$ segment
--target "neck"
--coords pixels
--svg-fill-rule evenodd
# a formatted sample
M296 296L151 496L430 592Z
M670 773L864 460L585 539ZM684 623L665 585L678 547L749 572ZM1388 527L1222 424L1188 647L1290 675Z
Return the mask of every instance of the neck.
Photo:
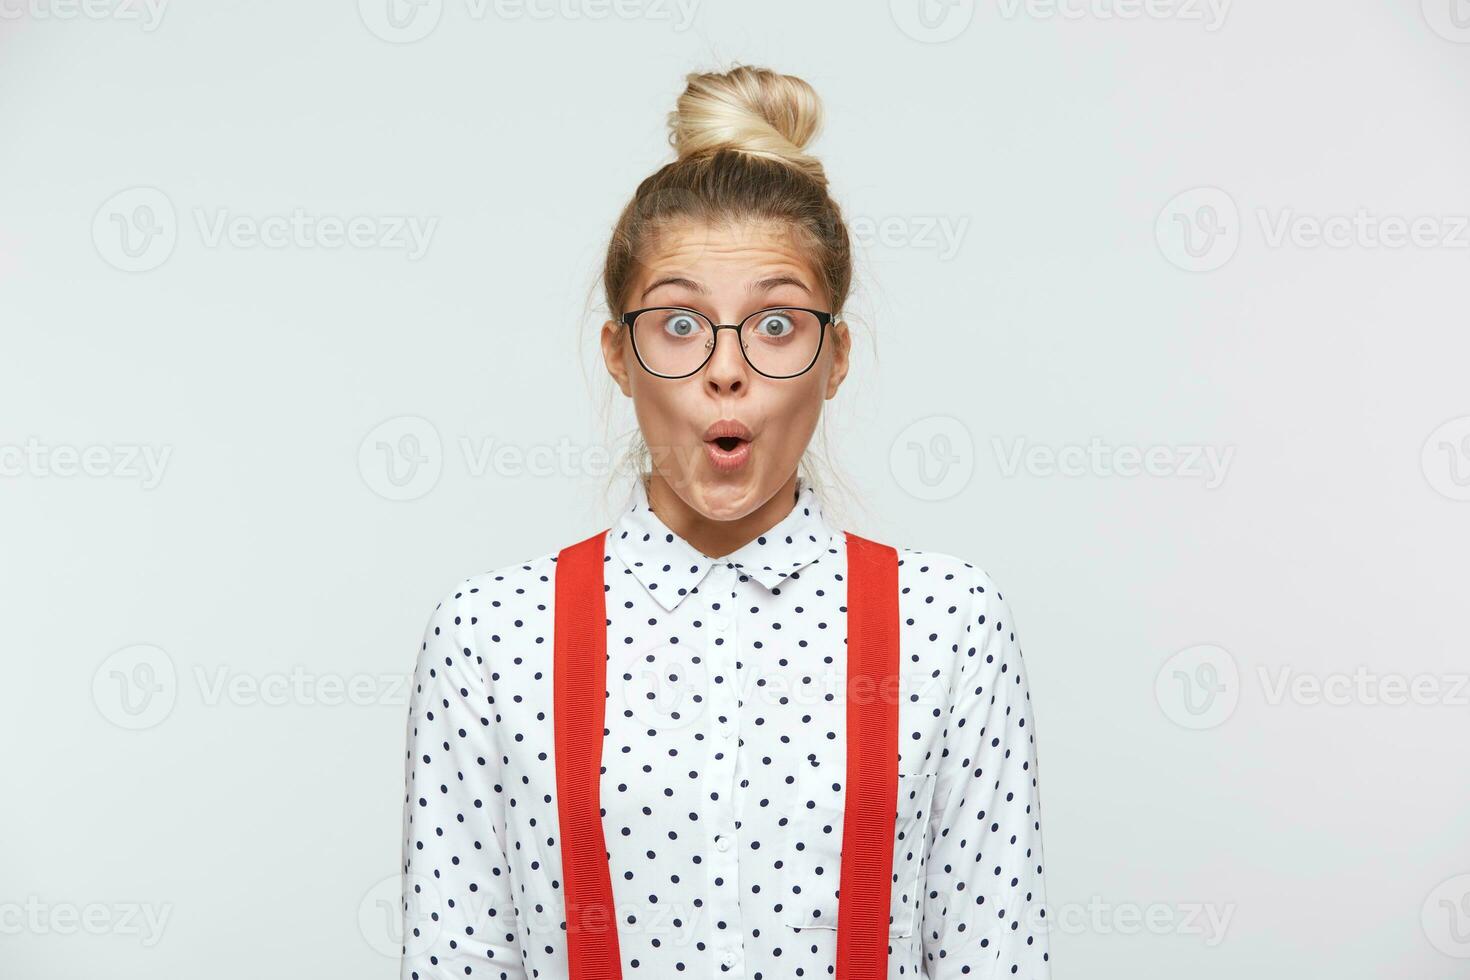
M772 528L793 511L798 496L798 479L795 471L772 496L746 515L732 520L714 519L693 508L677 494L656 470L647 477L645 487L650 509L669 529L706 556L717 558L730 554Z

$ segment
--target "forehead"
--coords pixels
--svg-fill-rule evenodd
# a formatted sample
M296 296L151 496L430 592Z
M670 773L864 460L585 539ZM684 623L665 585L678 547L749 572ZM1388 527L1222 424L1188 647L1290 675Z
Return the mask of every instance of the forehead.
M795 272L814 289L819 288L818 276L797 229L788 222L747 220L712 224L682 219L665 226L644 248L638 270L640 282L675 271L703 280L711 287L724 283L743 286L745 281L779 271Z

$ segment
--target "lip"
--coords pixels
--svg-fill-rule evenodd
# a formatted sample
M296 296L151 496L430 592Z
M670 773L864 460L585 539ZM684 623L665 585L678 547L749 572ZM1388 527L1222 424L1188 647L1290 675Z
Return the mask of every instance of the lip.
M705 430L703 438L706 442L723 437L736 437L748 442L753 439L753 433L745 424L735 419L720 419L713 423Z
M748 426L736 419L721 419L712 424L705 430L704 439L708 457L712 465L718 470L725 472L737 470L744 466L749 459L751 451L751 442L754 437ZM723 438L735 438L740 440L732 449L722 448L716 440Z
M714 440L705 443L708 458L716 469L723 472L728 472L738 470L746 464L751 454L751 444L748 440L739 442L735 448L730 450L722 449Z

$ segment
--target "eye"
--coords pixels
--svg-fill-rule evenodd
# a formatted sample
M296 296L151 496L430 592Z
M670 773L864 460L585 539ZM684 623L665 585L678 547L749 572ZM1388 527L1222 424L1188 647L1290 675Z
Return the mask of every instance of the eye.
M687 338L700 332L701 327L699 322L696 318L685 313L673 312L667 318L664 324L665 331L679 338Z
M756 328L757 332L767 337L778 338L786 336L794 331L795 325L791 316L781 312L766 313L757 321Z

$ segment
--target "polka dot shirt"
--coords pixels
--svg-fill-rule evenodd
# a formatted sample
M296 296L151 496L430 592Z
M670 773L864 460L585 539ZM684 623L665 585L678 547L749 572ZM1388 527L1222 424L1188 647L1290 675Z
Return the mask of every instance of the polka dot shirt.
M644 485L635 479L626 508L607 532L607 707L600 795L624 978L825 978L835 974L838 887L842 854L845 765L846 560L843 534L825 521L813 489L802 481L793 510L769 531L725 557L709 558L669 530L650 510ZM442 600L428 622L416 665L407 720L402 978L566 978L568 973L553 735L554 553L470 578ZM899 771L888 936L888 978L1049 977L1035 728L1017 633L1005 600L984 571L954 556L900 547Z

